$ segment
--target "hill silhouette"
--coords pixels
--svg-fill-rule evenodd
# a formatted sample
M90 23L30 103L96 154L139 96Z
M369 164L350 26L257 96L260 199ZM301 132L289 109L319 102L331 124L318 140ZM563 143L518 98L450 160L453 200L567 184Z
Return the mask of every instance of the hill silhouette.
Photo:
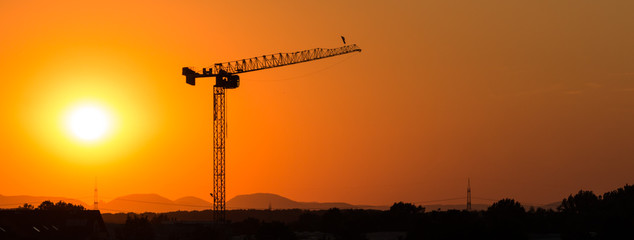
M119 197L109 202L100 203L99 209L105 212L135 212L139 213L146 212L155 212L159 213L163 212L184 211L203 210L211 208L211 203L196 197L185 197L173 201L157 194L131 194L125 196Z
M172 200L161 196L157 194L131 194L115 198L111 201L100 201L99 208L102 212L134 212L138 213L149 212L154 212L158 213L178 211L198 211L210 209L212 205L211 202L195 197L190 196ZM323 210L332 208L349 209L373 209L384 210L390 208L386 206L355 205L341 202L319 203L321 202L298 202L275 194L265 193L257 193L253 194L239 195L227 201L227 209L268 209L270 205L274 209L300 209ZM69 198L51 197L15 196L8 197L0 195L0 208L14 208L22 205L28 203L36 205L46 200L57 201L63 201L83 206L88 209L92 209L94 207L78 200Z
M0 208L16 208L26 203L36 206L43 202L48 200L52 202L56 202L63 201L67 203L71 203L75 205L80 205L85 207L90 206L85 203L79 200L70 198L60 197L36 196L21 195L15 196L6 196L0 195Z
M278 195L269 193L255 193L253 194L239 195L227 201L227 209L268 209L269 205L273 209L298 209L321 210L326 210L331 208L350 209L371 209L384 210L389 208L389 206L354 205L341 202L328 202L324 203L318 202L302 202L294 201Z
M172 200L161 196L157 194L131 194L116 198L111 201L103 201L99 203L99 209L103 212L110 213L125 212L134 212L138 213L149 212L161 213L179 211L200 211L210 209L212 205L210 201L207 201L200 198L190 196ZM273 209L295 209L318 210L326 210L331 208L348 209L362 209L385 210L389 209L389 206L356 205L340 202L303 202L295 201L279 195L268 193L255 193L251 194L239 195L227 201L227 209L231 210L246 209L264 210L269 208L269 206ZM62 201L83 206L88 209L92 209L93 206L76 199L59 197L31 196L22 195L20 196L6 196L0 195L0 208L15 208L26 203L37 205L44 201L49 200L53 202ZM428 205L422 204L428 211L456 209L460 210L465 208L465 204L438 204ZM486 210L489 204L472 204L473 210ZM554 209L558 206L559 202L539 206L546 209Z
M256 194L239 195L227 201L227 209L265 209L269 208L269 205L278 209L291 209L300 208L303 206L299 202L293 201L289 199L275 194L265 193L254 193Z
M185 197L174 200L174 203L181 205L188 206L193 206L197 207L202 206L211 206L211 203L202 199L196 197L188 196L189 197Z

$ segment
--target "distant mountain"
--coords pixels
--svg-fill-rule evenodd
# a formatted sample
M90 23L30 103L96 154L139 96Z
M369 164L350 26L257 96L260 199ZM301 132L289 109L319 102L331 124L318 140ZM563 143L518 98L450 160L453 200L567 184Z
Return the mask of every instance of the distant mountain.
M211 209L212 203L196 197L185 197L174 200L171 200L156 194L132 194L116 198L110 202L99 202L99 209L103 212L108 212L112 213L121 212L134 212L138 213L149 212L154 212L158 213L180 211L199 211ZM390 206L353 205L341 202L298 202L275 194L265 193L257 193L253 194L239 195L227 201L227 210L246 209L268 209L269 207L273 209L297 209L324 210L332 208L349 209L364 209L387 210ZM55 202L62 201L77 205L81 205L91 210L94 207L76 199L57 197L31 196L6 196L0 195L0 208L16 208L23 205L24 203L28 203L36 207L42 202L48 200ZM466 208L465 204L442 205L438 204L434 205L423 205L428 212L440 209L442 211L453 209L461 210ZM486 210L491 204L472 204L472 210ZM554 202L540 206L535 206L547 209L555 209L561 202ZM525 205L527 211L531 206Z
M256 194L239 195L229 200L226 204L228 209L268 209L270 205L271 207L275 206L276 209L290 209L301 208L302 206L299 202L293 201L289 199L275 194L263 193L254 193Z
M322 210L333 208L348 209L377 209L381 210L388 209L390 206L378 206L356 205L352 205L347 203L335 202L322 203L316 202L297 202L275 194L265 193L254 193L256 194L239 195L226 202L228 209L268 209L269 205L273 209L299 209Z
M173 201L156 194L132 194L116 198L110 202L100 203L99 209L105 212L135 212L139 213L146 212L163 212L184 211L203 210L211 208L211 203L195 197L185 197Z
M205 206L206 210L211 208L211 203L202 199L196 197L188 196L190 197L186 197L180 198L174 201L174 203L185 206L200 208L201 206ZM205 210L203 209L196 209L199 210Z
M54 202L65 201L63 202L71 203L77 205L81 205L85 207L90 206L81 201L75 199L60 197L31 196L26 195L12 196L6 196L0 195L0 208L16 208L22 206L26 203L33 205L35 207L39 206L43 202L48 200Z
M365 209L388 210L391 206L354 205L341 202L329 202L325 203L315 202L298 202L275 194L265 193L254 193L256 194L238 195L227 202L227 209L231 210L240 209L268 209L270 204L272 209L299 209L322 210L326 210L331 208L350 209ZM426 209L426 211L432 211L440 209L441 211L452 210L450 209L462 210L466 209L466 203L464 204L445 204L423 205ZM472 204L472 210L487 210L491 204ZM535 206L535 208L539 207L547 209L555 209L561 203L557 202L554 202L549 204L539 206ZM532 206L528 205L524 205L525 209L527 210Z
M110 202L99 202L99 209L103 212L135 212L139 213L146 212L163 212L182 211L205 210L211 208L211 203L196 197L184 197L173 201L156 194L132 194L116 198ZM48 200L54 202L62 201L77 205L81 205L88 209L93 209L93 205L89 205L76 199L60 197L30 196L23 195L21 196L6 196L0 195L0 208L17 208L25 203L29 203L35 207L39 206L41 203Z
M562 202L560 201L556 201L558 202L554 202L547 204L539 206L537 206L534 208L540 207L546 209L551 209L555 210L560 206Z
M184 197L173 201L156 194L133 194L119 197L109 202L100 202L99 209L103 212L135 212L139 213L146 212L167 212L180 211L207 210L212 207L212 203L196 197ZM275 194L265 193L254 193L256 194L239 195L227 201L226 205L228 210L239 209L268 209L269 205L273 209L302 209L321 210L333 208L350 209L388 209L388 206L376 206L354 205L343 203L298 202Z

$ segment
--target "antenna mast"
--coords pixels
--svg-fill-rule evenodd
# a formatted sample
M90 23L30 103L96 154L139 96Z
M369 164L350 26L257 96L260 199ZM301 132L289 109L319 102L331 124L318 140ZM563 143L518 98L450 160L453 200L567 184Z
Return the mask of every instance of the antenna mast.
M471 197L471 195L470 180L468 177L467 197L467 211L471 211L472 210Z
M95 177L95 181L94 196L94 200L93 204L94 210L99 210L98 205L98 193L97 184L97 180Z

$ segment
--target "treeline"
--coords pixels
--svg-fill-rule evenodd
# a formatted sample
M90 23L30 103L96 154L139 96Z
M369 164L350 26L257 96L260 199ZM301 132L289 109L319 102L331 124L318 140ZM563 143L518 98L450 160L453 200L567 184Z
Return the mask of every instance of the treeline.
M564 199L558 210L558 216L560 219L562 234L577 238L586 238L595 235L603 239L634 239L634 186L627 185L622 188L608 192L598 196L590 191L580 191L576 194Z
M16 209L21 210L34 210L55 211L81 211L86 210L83 206L79 205L75 205L71 203L67 203L63 201L60 201L56 203L47 200L47 201L42 202L41 204L36 207L30 204L26 203Z
M255 215L242 220L229 222L221 228L214 228L197 224L179 224L174 214L127 215L126 223L115 231L121 239L152 239L156 235L167 236L171 239L195 239L202 237L242 236L246 239L299 239L303 233L320 233L322 239L368 239L368 233L377 232L392 232L403 233L404 239L527 239L541 236L558 237L562 239L634 239L634 186L627 185L622 188L598 196L590 191L581 191L564 199L557 209L530 208L526 209L514 199L503 199L492 204L487 210L479 211L452 210L427 212L424 207L402 202L396 203L387 211L369 210L351 210L333 209L321 211L288 210L258 211ZM267 214L284 214L285 212L295 216L292 221L277 221L263 216ZM134 234L144 232L142 236Z

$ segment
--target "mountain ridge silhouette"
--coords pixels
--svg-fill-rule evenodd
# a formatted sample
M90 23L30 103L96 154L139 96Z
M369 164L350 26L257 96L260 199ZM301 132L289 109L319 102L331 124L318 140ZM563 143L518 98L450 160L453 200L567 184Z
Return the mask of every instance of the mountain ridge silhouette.
M64 197L37 196L23 195L9 196L1 195L0 193L0 208L16 208L23 205L27 203L35 207L39 206L43 202L48 200L54 202L62 201L73 204L77 205L81 205L85 207L89 205L84 202L76 199Z
M199 211L211 209L212 203L201 198L190 196L183 197L173 200L164 197L153 193L145 194L131 194L118 197L110 201L99 201L99 208L103 213L133 212L137 213L150 212L160 213L164 212L187 211ZM226 205L228 210L250 209L262 210L267 209L295 209L318 210L326 210L331 208L350 209L364 209L387 210L391 207L388 205L357 205L341 202L303 202L295 201L279 195L270 193L253 193L249 194L238 195L227 201ZM62 197L28 196L29 195L9 196L0 195L0 208L15 208L24 204L28 203L36 207L42 202L48 200L55 202L62 201L83 206L88 209L93 209L93 206L77 199ZM465 208L466 204L434 204L432 205L423 205L427 211L455 209L461 210ZM486 210L491 204L472 204L473 210ZM544 208L557 208L559 201L540 206ZM531 206L524 206L527 208Z

